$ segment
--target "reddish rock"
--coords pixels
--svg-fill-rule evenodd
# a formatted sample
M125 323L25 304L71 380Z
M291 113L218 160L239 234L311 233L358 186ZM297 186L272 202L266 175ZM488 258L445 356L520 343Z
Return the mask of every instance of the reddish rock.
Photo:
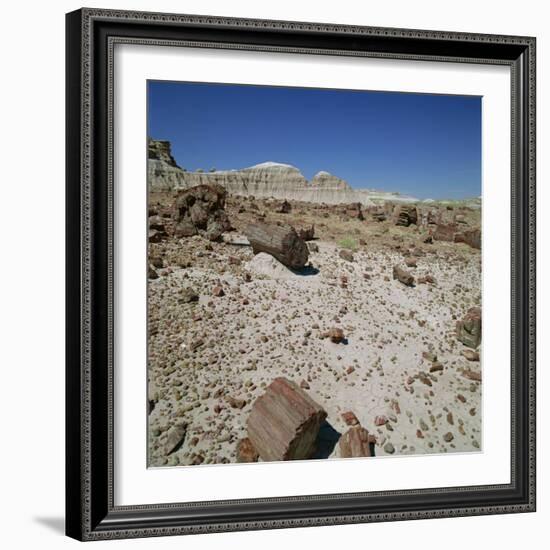
M227 399L227 400L229 404L232 408L241 409L246 405L246 400L237 398L230 396Z
M376 416L374 422L376 426L381 426L385 425L388 421L387 417L382 415L378 415L380 416Z
M254 404L247 422L248 437L263 461L276 461L311 458L315 450L315 442L321 425L326 418L327 414L321 406L317 403L295 383L279 376L267 388L264 394L257 399Z
M212 291L212 294L217 297L221 297L225 295L225 293L221 285L218 285L214 287Z
M345 336L343 331L341 328L333 327L328 332L328 336L333 343L340 343L344 341L345 340Z
M240 439L237 445L237 463L246 463L257 462L259 458L259 454L248 437L246 438Z
M341 416L344 421L348 426L352 426L359 425L359 421L354 413L350 411L349 411L342 413Z
M360 426L356 426L351 428L339 438L340 454L342 458L363 457L371 457L369 435L368 431L364 428Z
M406 227L410 226L412 224L417 224L418 214L417 210L415 206L407 205L399 205L394 208L393 215L395 225Z
M456 224L451 223L447 224L441 223L436 226L435 233L434 231L433 235L434 240L450 242L455 242L455 235L457 232L457 228Z

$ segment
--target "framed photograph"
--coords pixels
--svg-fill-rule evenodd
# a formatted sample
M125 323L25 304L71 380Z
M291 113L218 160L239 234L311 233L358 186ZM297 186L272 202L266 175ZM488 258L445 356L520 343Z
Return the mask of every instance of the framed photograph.
M89 9L67 14L67 415L66 530L72 538L92 540L535 511L535 38Z

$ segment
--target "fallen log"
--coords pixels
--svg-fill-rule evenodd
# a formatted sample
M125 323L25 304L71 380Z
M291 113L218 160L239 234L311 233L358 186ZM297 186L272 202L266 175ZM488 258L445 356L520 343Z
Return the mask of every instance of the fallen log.
M308 260L308 249L306 243L298 235L293 227L289 225L280 225L260 223L250 225L246 228L245 233L252 247L254 254L265 252L271 255L288 267L294 269L298 269L304 267Z
M327 417L327 413L296 384L279 376L267 388L265 393L257 399L253 406L247 422L248 438L263 461L277 461L303 459L310 458L315 451L315 442L321 425Z

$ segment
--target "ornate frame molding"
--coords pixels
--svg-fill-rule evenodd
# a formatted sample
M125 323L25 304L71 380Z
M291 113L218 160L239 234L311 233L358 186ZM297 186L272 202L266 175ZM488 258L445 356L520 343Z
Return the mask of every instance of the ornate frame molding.
M535 38L476 34L187 15L84 9L67 14L67 494L67 535L83 540L93 540L256 529L262 529L534 511L535 507L535 125ZM115 507L113 496L112 426L113 396L113 170L113 51L116 43L265 51L322 55L381 57L398 59L510 65L512 77L512 345L512 482L506 486L486 486L275 498L234 501ZM428 509L417 504L391 508L391 497L412 498L434 504ZM369 38L367 48L349 47L348 37ZM321 47L327 36L346 47ZM264 515L252 511L259 505L268 506ZM247 42L245 33L254 33L254 43ZM358 499L366 510L358 513ZM304 501L311 503L311 510L304 510ZM367 506L367 499L378 503Z

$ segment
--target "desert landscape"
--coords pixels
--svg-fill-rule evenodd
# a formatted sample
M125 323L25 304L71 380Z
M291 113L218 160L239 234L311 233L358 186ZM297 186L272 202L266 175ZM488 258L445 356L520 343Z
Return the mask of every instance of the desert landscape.
M150 467L266 461L392 456L435 453L482 451L481 297L481 199L434 201L371 190L352 189L344 180L322 171L308 182L297 167L270 161L246 169L189 173L177 165L167 141L148 140L149 219L148 296L148 458Z

